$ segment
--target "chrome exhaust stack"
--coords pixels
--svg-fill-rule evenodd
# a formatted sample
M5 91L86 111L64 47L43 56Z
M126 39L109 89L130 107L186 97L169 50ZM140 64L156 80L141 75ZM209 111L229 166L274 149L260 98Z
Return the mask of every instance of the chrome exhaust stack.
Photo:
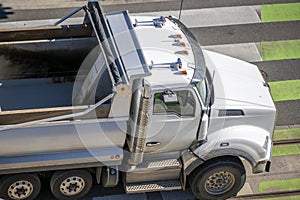
M139 114L137 118L135 131L133 135L131 135L128 142L131 153L128 160L128 164L133 165L137 165L141 163L142 163L145 148L145 144L147 132L147 128L149 121L150 100L151 96L151 91L149 83L148 83L144 81L144 93L142 98L141 99L139 109Z

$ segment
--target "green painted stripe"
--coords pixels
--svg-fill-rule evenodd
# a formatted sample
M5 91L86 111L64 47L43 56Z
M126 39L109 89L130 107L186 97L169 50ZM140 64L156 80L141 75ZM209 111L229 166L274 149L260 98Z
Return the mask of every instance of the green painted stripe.
M300 98L300 80L285 80L287 81L269 82L269 84L271 89L271 93L273 98L275 102L291 100L299 100Z
M295 155L300 154L300 144L290 144L288 145L281 145L273 146L273 149L272 156L278 156ZM292 139L299 139L300 137L300 128L294 128L292 129L276 130L274 134L274 136L273 140Z
M264 61L275 60L291 59L295 59L300 58L300 40L285 40L283 41L261 42L260 47L260 52L261 56Z
M296 155L300 154L300 144L290 144L286 145L279 145L273 146L273 149L272 156L283 156L292 155Z
M262 5L261 8L261 18L262 22L272 22L283 21L300 20L300 3L289 3L285 4L280 4Z
M295 190L300 188L300 178L295 178L295 179L277 180L268 181L260 182L259 185L259 192L266 192L266 190L269 190L273 188L277 189L278 192L278 188L281 191L286 191Z
M277 140L294 139L300 139L300 128L291 128L291 129L275 130L273 140Z

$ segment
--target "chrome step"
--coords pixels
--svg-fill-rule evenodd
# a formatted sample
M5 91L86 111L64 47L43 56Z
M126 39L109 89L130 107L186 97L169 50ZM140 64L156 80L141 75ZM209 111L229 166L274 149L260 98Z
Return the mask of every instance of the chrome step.
M181 166L182 166L180 161L176 159L167 159L163 160L144 160L141 164L134 167L133 169L129 170L130 171L138 172L139 171L151 171L160 169L181 168Z
M170 168L166 169L150 170L137 171L127 172L124 174L123 174L125 177L126 183L148 182L164 180L168 180L179 179L181 175L181 168Z
M136 193L150 192L161 191L180 190L182 189L182 186L179 180L167 180L163 181L148 182L140 183L131 183L126 185L125 189L127 194Z

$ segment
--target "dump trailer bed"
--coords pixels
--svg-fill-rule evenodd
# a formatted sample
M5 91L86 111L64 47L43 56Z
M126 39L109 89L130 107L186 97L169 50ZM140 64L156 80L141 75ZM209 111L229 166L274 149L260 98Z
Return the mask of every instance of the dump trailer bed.
M46 63L36 58L36 53L30 52L23 55L28 57L19 57L18 63L13 57L5 56L5 64L1 66L0 85L0 125L5 125L21 123L74 113L85 110L89 106L102 99L112 92L113 86L105 68L102 69L103 72L99 78L100 81L95 90L94 98L87 102L78 103L74 101L74 97L79 87L86 78L89 72L93 67L93 63L84 62L84 66L79 63L75 64L73 68L64 63L57 65L54 63ZM110 110L110 100L103 105L95 109L96 114L96 118L103 118L107 117ZM91 58L97 55L87 54L87 60L96 60ZM87 114L81 118L92 117ZM55 55L47 59L56 59Z
M30 168L30 170L36 170L55 169L65 168L67 165L74 164L72 165L80 164L89 166L95 164L101 165L105 163L109 165L119 165L122 159L122 150L125 140L125 135L123 131L126 129L126 122L127 118L104 118L102 119L88 119L75 121L71 120L47 122L29 126L4 130L0 131L0 174L11 172L19 172L26 171ZM110 158L118 154L118 159L112 159ZM0 129L3 129L4 127L0 125Z
M67 72L64 76L51 76L51 73L46 72L43 78L36 77L29 66L27 76L25 71L25 77L20 78L16 77L14 73L6 73L6 78L1 80L0 93L0 105L1 109L0 114L0 174L19 173L33 171L44 171L74 168L91 167L106 165L120 165L123 158L123 147L125 142L126 134L127 116L123 117L110 115L112 104L117 95L113 90L113 85L106 69L97 61L97 57L91 59L97 63L84 62L86 63L83 70L78 69L78 76L68 76ZM74 96L82 89L80 86L87 78L93 69L100 64L102 72L97 80L101 81L92 89L94 98L84 102L78 103L74 101ZM2 67L2 71L9 72L9 66ZM89 54L86 60L90 60ZM18 69L22 66L14 66ZM95 56L92 52L91 56Z
M6 72L5 77L1 77L0 96L0 174L17 173L32 171L42 171L99 166L114 166L121 165L127 130L132 91L142 83L141 78L150 74L149 69L145 62L142 52L138 51L127 52L123 49L116 50L114 41L105 39L112 36L105 21L98 23L96 13L103 16L102 10L91 5L91 13L87 12L90 22L93 26L94 34L80 38L73 38L43 39L38 36L37 40L21 42L5 42L0 44L0 50L5 59L9 59L14 64L21 64L14 66L17 70L9 70L10 65L4 66L1 70ZM127 42L131 42L132 48L141 50L132 25L127 12L120 12L110 14L110 21L123 19L118 30L116 24L113 28L114 35L117 30L128 33L115 39L120 40L126 38ZM36 67L43 59L61 61L62 55L66 56L61 65L57 66L57 62ZM26 60L31 56L30 60L38 59L33 65L16 61L15 55L19 55ZM76 56L80 55L86 57L79 62L72 65L72 54L76 61ZM20 70L18 75L11 72ZM75 74L69 73L69 70L77 72ZM67 68L63 65L66 60ZM63 73L54 73L60 70ZM7 55L8 51L12 55Z
M73 83L71 82L56 83L52 79L44 78L39 79L3 80L2 79L1 84L2 84L0 92L0 101L1 111L7 111L29 109L44 108L59 107L63 107L72 105L72 97Z

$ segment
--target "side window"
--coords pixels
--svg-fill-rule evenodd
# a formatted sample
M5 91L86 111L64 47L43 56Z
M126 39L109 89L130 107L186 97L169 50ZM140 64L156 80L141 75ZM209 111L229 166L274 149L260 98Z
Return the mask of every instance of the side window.
M156 114L176 114L180 116L194 116L195 106L195 101L194 97L191 92L186 90L181 90L183 91L172 91L174 92L168 91L160 93L155 93L154 96L154 104L153 109L154 107L153 113ZM166 101L166 97L167 95L171 96L172 94L172 101Z

